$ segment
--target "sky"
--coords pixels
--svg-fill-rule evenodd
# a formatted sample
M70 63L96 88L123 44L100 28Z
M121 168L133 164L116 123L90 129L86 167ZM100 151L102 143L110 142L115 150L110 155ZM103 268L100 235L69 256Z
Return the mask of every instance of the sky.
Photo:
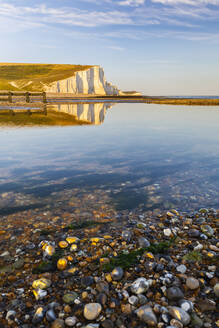
M116 85L122 90L137 90L146 95L219 95L219 0L51 0L47 1L39 0L0 0L0 62L51 63L81 64L98 65L103 67L108 81Z

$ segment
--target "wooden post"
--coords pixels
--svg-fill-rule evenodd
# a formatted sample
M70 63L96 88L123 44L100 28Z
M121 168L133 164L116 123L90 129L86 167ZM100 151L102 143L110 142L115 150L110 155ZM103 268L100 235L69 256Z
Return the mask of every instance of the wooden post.
M26 102L29 103L30 103L30 96L29 92L26 92Z
M8 96L8 102L11 103L12 103L12 92L9 91Z
M43 105L43 111L45 116L47 116L47 106L45 105Z
M43 99L43 103L47 103L46 96L46 92L44 92L42 93Z

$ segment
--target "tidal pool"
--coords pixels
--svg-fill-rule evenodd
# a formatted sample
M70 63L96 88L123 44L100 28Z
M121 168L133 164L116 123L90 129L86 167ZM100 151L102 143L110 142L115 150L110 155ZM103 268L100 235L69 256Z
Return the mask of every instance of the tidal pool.
M82 203L89 198L100 207L106 202L119 211L141 209L145 211L163 210L173 208L184 211L194 210L203 207L214 207L219 208L219 108L215 107L152 105L154 104L112 104L77 104L57 105L53 110L73 115L77 120L89 123L84 125L62 126L0 126L0 215L15 213L22 210L46 207L70 210L79 203L73 199L81 199Z

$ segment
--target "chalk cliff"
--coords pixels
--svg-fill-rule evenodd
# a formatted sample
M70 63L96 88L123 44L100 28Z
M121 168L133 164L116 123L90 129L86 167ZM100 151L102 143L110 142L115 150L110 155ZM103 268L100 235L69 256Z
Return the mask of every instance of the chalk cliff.
M81 120L96 125L103 123L106 113L107 109L111 108L113 104L100 103L96 103L82 104L76 103L74 104L59 104L55 106L53 106L53 110L60 112L66 113L74 116L79 120Z
M44 84L44 91L51 93L70 93L74 94L93 95L118 95L123 94L117 87L106 81L103 68L97 66L93 66L93 67L83 70L75 72L71 77L61 80L53 82L47 85Z

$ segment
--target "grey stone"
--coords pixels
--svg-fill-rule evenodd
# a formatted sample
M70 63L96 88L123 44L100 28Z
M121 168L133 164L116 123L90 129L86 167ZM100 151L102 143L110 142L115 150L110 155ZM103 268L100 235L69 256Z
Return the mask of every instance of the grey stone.
M111 276L113 280L118 281L122 279L124 272L122 268L121 267L117 267L111 272Z
M105 293L100 293L99 295L98 293L97 299L96 299L98 303L102 304L100 305L105 305L107 301L107 297Z
M192 302L188 300L180 300L178 304L179 304L179 305L183 310L187 312L191 312L192 311L194 306Z
M138 239L138 243L140 248L145 248L150 246L150 242L145 238L143 237L139 237Z
M217 283L214 287L214 292L217 297L219 297L219 283Z
M54 309L51 309L47 311L46 314L46 319L50 322L55 321L57 319L54 311L52 310Z
M122 238L127 241L130 242L131 239L133 234L132 233L131 231L127 230L123 231L122 232Z
M203 233L207 235L209 237L210 237L214 235L214 231L213 228L212 228L208 225L201 225L201 229Z
M139 294L138 297L139 304L142 305L146 304L148 301L147 297L145 295L141 294Z
M101 326L104 328L114 328L114 325L112 321L108 319L104 320L102 323L101 321Z
M15 318L16 314L16 312L12 310L9 310L6 315L6 320L11 320Z
M109 285L108 283L104 281L101 281L96 284L96 288L101 294L102 292L108 295L109 293Z
M191 319L189 314L185 311L179 307L174 306L170 306L168 309L171 316L176 319L180 321L185 326L189 324Z
M145 292L149 289L150 285L149 281L145 278L141 277L143 278L139 278L134 281L131 286L131 290L134 294L139 295L137 294L141 294Z
M86 287L91 286L94 282L94 278L91 276L86 276L81 278L81 282L82 286Z
M201 318L196 315L196 313L192 313L191 316L191 327L198 328L204 327L203 326L203 322Z
M181 273L184 274L185 273L187 269L185 265L180 265L176 267L176 270Z
M196 238L200 236L200 231L196 229L191 229L188 233L190 237Z
M145 323L150 326L156 326L157 324L157 318L155 314L150 306L145 305L145 306L140 307L137 311L136 309L136 313L139 319Z
M186 285L190 290L194 290L198 288L199 286L199 281L197 279L192 277L188 277L186 280Z
M168 300L173 301L179 300L184 298L184 295L180 288L178 287L173 286L173 287L168 288L167 291L167 296Z
M77 318L74 316L72 317L67 317L65 320L65 324L67 327L71 327L75 326L76 322L77 322Z
M183 328L183 325L179 320L173 319L170 321L170 324L174 327L179 328Z
M132 305L136 306L137 305L139 300L137 299L139 298L133 295L130 297L129 296L128 302Z

